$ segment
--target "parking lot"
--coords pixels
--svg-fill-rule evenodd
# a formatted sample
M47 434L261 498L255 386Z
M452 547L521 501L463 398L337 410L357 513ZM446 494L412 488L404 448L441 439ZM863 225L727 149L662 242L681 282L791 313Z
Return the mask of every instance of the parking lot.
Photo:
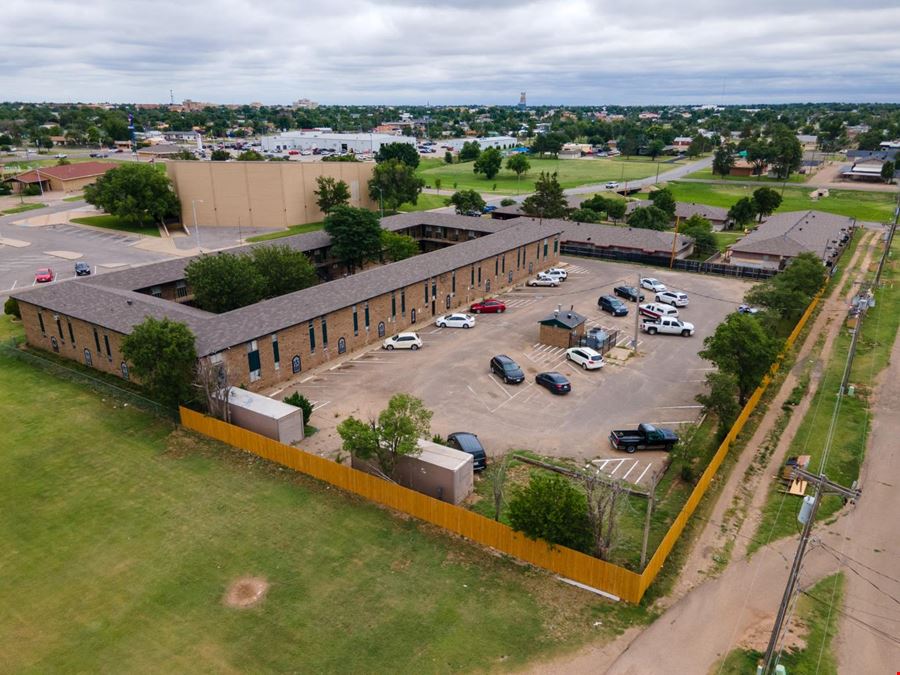
M508 305L505 314L478 315L476 326L470 330L422 324L416 327L424 345L419 351L382 351L374 338L371 349L301 375L288 387L267 393L281 397L298 389L315 404L311 424L321 430L304 443L305 449L329 456L341 447L335 426L349 414L365 420L376 416L395 392L406 392L421 398L434 413L432 431L443 436L459 430L477 433L490 455L523 448L542 454L591 461L604 472L637 483L647 483L664 454L654 451L629 455L613 450L607 441L610 429L632 428L643 421L674 428L697 420L702 410L693 398L701 391L710 364L697 356L704 339L740 302L751 284L738 280L575 258L562 260L570 276L559 288L519 288L498 297ZM635 332L634 303L629 303L629 316L617 317L598 311L597 298L621 283L636 284L639 274L656 277L670 288L688 293L691 305L680 310L681 318L696 325L694 337L639 334L638 355L625 358ZM619 330L619 359L608 358L604 369L586 372L565 360L565 350L538 342L538 322L560 306L587 316L587 325ZM503 353L517 361L527 375L524 384L506 385L489 372L490 357ZM555 370L565 374L573 384L571 393L559 397L533 383L536 373ZM643 290L650 302L653 293Z

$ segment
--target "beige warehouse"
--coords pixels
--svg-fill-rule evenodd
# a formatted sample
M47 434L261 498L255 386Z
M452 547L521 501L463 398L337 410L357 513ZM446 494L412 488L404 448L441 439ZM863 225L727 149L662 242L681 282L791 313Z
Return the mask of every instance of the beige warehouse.
M182 209L182 222L190 226L194 223L193 208L196 208L196 222L203 226L253 227L274 228L321 221L324 217L316 202L317 177L330 176L347 183L351 193L350 205L374 209L378 205L368 197L367 184L373 173L375 163L344 162L219 162L173 161L166 164L168 174L181 201Z

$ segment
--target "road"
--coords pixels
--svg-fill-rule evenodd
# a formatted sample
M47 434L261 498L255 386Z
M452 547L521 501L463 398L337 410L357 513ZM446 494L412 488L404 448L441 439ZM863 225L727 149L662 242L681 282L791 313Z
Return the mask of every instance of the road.
M712 157L708 157L662 172L657 175L622 182L620 188L631 190L648 187L655 184L679 179L691 173L710 167L712 163ZM563 191L567 195L573 195L590 194L607 190L604 183L598 183L570 188Z

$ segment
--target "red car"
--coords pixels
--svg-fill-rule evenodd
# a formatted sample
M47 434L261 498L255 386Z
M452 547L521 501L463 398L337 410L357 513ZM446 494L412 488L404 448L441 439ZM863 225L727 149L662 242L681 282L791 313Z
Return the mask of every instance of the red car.
M476 302L470 306L470 311L474 313L500 313L505 312L506 308L504 303L495 299L490 299L480 302Z
M55 276L51 268L42 268L37 270L35 274L35 283L41 283L52 282Z

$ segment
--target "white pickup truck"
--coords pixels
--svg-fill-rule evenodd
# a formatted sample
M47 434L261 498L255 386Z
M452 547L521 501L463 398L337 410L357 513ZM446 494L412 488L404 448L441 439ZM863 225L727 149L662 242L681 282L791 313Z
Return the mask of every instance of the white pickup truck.
M641 324L641 330L651 335L658 334L656 333L681 335L685 337L693 335L694 331L694 325L672 317L661 317L655 320L645 319Z

